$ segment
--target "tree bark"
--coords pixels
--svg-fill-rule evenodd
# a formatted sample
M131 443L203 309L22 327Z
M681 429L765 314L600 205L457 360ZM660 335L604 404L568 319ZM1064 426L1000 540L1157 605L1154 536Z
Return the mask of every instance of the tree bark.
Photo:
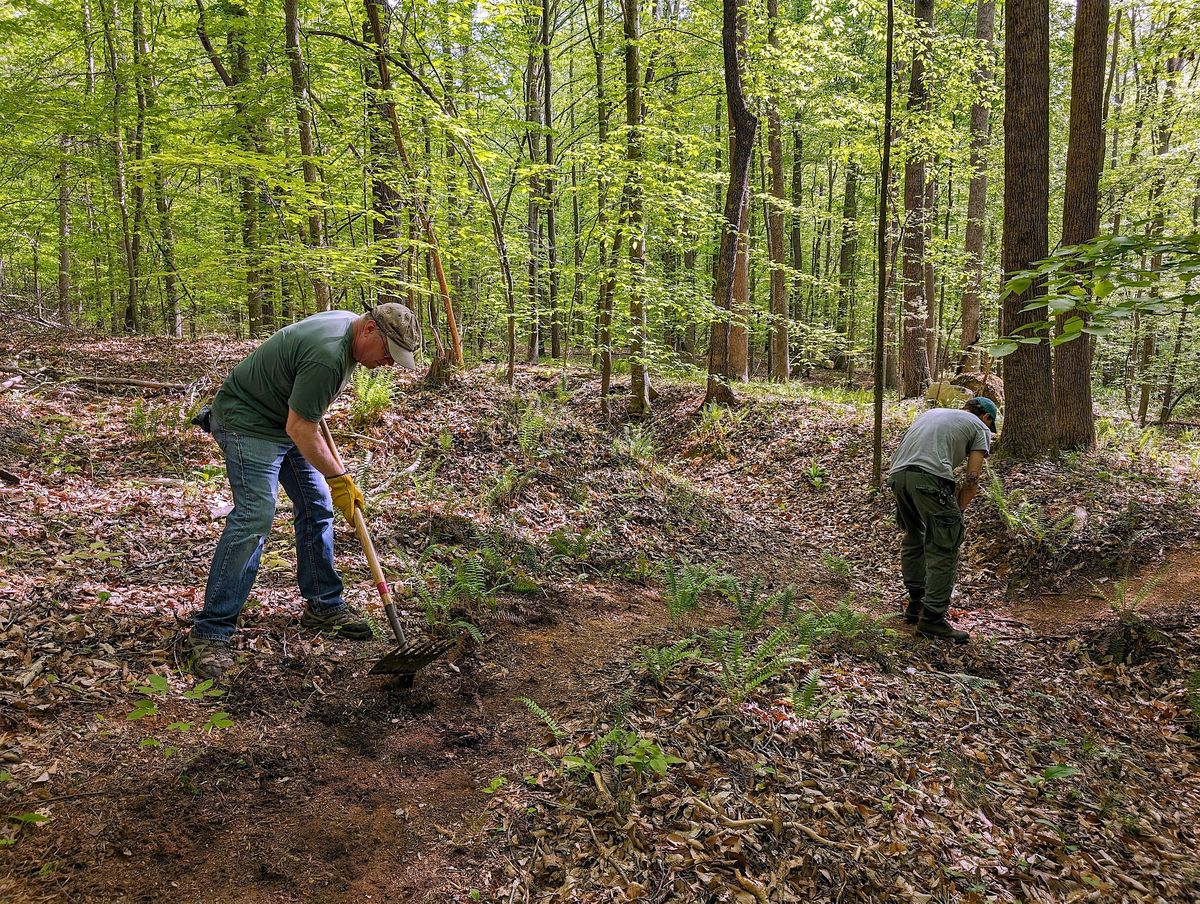
M777 99L773 94L768 101L768 146L771 196L777 201L769 208L768 223L771 265L770 294L770 378L777 382L787 382L790 371L788 333L788 309L787 286L784 212L783 205L786 189L784 182L781 118ZM768 0L769 30L768 41L778 52L780 44L776 29L778 14L778 0Z
M882 485L883 415L885 386L887 299L890 244L887 240L892 134L894 18L894 0L887 0L886 10L885 81L885 94L876 239L878 277L877 282L874 327L873 445L872 468L872 485L878 490Z
M708 376L705 403L736 404L737 398L730 384L729 334L733 313L733 281L741 211L749 205L749 171L758 121L746 106L742 85L740 67L743 45L742 19L745 0L723 0L722 33L723 71L729 119L736 140L732 142L728 181L724 209L724 221L717 261L715 300L719 313L711 328Z
M63 326L69 326L71 322L70 292L71 288L71 261L70 246L71 224L70 195L70 170L69 165L71 144L69 136L64 134L60 138L60 150L61 156L56 178L57 187L58 239L58 276L57 285L58 319Z
M627 170L625 188L626 200L623 205L629 238L631 347L630 353L631 386L630 413L634 418L649 415L651 405L648 369L648 327L645 306L646 235L643 208L642 162L643 152L642 124L643 114L641 89L640 48L640 0L624 0L624 18L627 134L626 153Z
M1048 247L1049 143L1049 0L1008 0L1005 10L1005 160L1003 270L1008 275L1021 270L1046 256ZM1006 409L1003 449L1022 458L1048 453L1055 448L1055 423L1050 346L1045 341L1022 345L1005 359ZM1006 297L1003 304L1003 332L1009 336L1045 318L1045 310L1023 310L1044 297L1044 283L1034 282L1023 292Z
M962 303L962 325L961 330L962 370L976 371L981 363L978 345L981 340L981 296L983 265L983 251L987 193L987 159L990 134L990 104L985 96L992 83L992 65L995 0L979 0L976 15L975 40L983 60L974 73L974 82L977 95L971 109L970 171L964 247L966 258L966 282Z
M847 161L844 183L839 258L837 317L837 327L843 334L845 341L844 360L848 379L853 375L853 353L851 346L853 335L854 294L856 286L855 272L857 268L858 240L857 217L858 174L857 161L851 156Z
M125 150L121 112L122 102L126 89L119 67L119 59L114 34L118 29L119 9L117 0L113 0L110 8L107 2L101 2L101 15L105 41L105 60L113 86L113 97L111 121L113 130L110 142L114 162L113 179L113 196L119 212L121 224L121 251L126 273L126 301L121 320L125 332L134 332L138 329L137 294L137 268L133 253L133 243L128 204ZM114 326L118 317L114 310Z
M551 356L555 359L562 359L562 326L559 305L559 282L557 220L556 211L555 148L552 107L551 33L552 23L550 0L542 0L541 28L545 150L546 173L543 183L544 198L546 205L546 241L548 293L551 323Z
M324 197L324 188L317 165L317 150L314 136L308 71L301 53L298 0L283 0L286 44L292 90L296 111L303 177L307 192L305 203L307 210L307 244L321 256L326 245L321 207ZM332 308L329 286L318 272L311 277L318 309L323 311Z
M921 396L930 382L931 372L928 348L928 312L930 300L926 295L925 264L926 252L925 241L929 220L926 162L916 149L909 153L905 169L905 202L906 220L903 233L903 283L904 309L901 345L901 389L904 398ZM933 0L914 0L914 14L917 21L920 39L912 60L908 98L908 111L920 116L925 116L930 108L925 73L926 61L933 30Z
M1099 226L1099 182L1104 163L1103 104L1104 79L1109 20L1109 0L1078 0L1075 22L1068 144L1063 213L1062 244L1073 245L1089 241L1097 235ZM1081 333L1076 339L1059 345L1054 350L1054 381L1057 443L1064 449L1091 449L1095 441L1091 386L1091 336ZM1060 334L1070 316L1078 316L1087 321L1086 311L1057 316L1057 330Z

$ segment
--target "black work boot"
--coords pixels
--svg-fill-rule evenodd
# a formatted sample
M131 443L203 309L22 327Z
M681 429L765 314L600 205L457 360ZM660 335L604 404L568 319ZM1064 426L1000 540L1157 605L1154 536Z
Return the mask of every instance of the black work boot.
M921 615L923 611L923 606L924 588L915 589L909 588L909 600L904 615L904 619L907 624L916 625L919 621Z
M966 644L970 636L967 632L954 628L952 624L948 622L944 615L937 615L924 611L921 616L917 626L917 634L922 637L952 641L956 644Z

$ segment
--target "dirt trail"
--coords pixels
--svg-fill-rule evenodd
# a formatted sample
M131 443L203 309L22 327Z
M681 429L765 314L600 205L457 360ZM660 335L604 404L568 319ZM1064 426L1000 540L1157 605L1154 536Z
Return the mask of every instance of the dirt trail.
M344 901L443 902L448 890L466 883L456 875L456 843L480 826L489 798L481 789L501 773L519 781L514 771L530 759L527 747L543 742L544 726L513 698L528 695L562 721L611 707L610 690L639 646L660 642L667 622L662 605L638 588L578 586L558 622L512 628L486 648L487 655L456 674L449 668L429 671L410 695L393 692L382 680L366 678L367 657L341 672L323 697L284 673L275 684L262 672L236 683L221 704L232 713L236 726L185 768L197 794L181 793L178 768L158 768L145 753L88 748L97 758L82 764L91 777L75 790L81 799L58 803L49 831L22 841L20 855L31 873L0 886L4 900L229 902ZM118 755L148 768L111 761ZM51 864L43 878L32 874L44 864Z
M1014 620L1028 626L1040 634L1048 634L1083 625L1093 625L1117 621L1117 616L1106 597L1117 593L1116 581L1105 580L1094 583L1082 581L1064 592L1023 598L1009 607L1007 614ZM1127 581L1126 598L1131 603L1141 588L1147 588L1148 595L1135 611L1144 616L1155 615L1166 616L1195 608L1200 601L1200 548L1188 547L1170 551L1161 562L1140 569Z

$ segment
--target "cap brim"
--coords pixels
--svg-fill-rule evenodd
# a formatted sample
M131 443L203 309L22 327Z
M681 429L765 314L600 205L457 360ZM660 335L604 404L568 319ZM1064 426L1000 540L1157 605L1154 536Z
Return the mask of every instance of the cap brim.
M387 344L389 355L392 359L395 365L410 371L414 371L418 369L413 352L406 349L398 343L387 337Z

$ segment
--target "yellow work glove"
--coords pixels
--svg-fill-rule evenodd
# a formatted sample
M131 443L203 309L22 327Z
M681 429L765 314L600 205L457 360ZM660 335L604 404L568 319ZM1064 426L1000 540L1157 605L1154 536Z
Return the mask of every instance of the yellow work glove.
M357 506L365 511L365 497L348 472L337 476L326 478L330 489L334 506L350 524L354 525L354 507Z

